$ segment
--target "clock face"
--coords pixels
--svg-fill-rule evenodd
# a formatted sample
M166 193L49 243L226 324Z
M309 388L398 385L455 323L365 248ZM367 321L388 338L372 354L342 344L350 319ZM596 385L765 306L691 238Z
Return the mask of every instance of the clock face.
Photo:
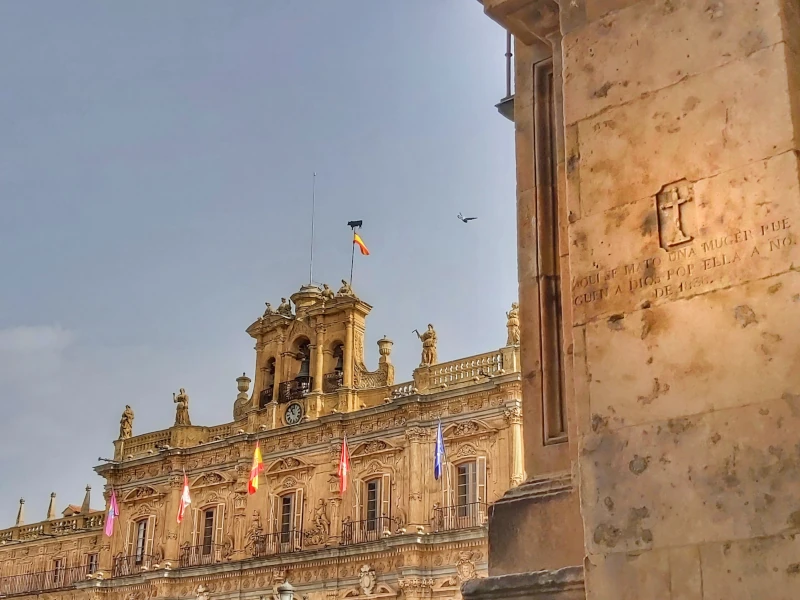
M286 423L290 425L294 425L299 423L303 415L303 410L300 404L296 403L291 403L287 408L285 413L285 417Z

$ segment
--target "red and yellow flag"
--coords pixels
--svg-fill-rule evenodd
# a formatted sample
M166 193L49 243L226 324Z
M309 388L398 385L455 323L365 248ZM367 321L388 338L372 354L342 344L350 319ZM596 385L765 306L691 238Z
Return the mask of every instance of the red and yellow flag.
M248 492L250 495L255 494L258 488L259 480L259 474L263 469L263 462L261 453L259 443L257 442L254 454L248 485Z
M177 523L181 523L184 517L186 508L191 502L190 491L189 487L188 478L184 472L184 483L177 516Z
M346 438L346 434L343 439L338 470L340 493L344 494L347 489L348 481L348 477L350 469L350 456Z
M362 255L368 256L370 253L368 249L359 235L354 231L354 236L353 243L358 246Z

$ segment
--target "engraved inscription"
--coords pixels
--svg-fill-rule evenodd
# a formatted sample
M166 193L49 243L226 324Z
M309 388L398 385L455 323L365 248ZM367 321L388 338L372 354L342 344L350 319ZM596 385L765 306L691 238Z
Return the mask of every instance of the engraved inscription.
M745 262L771 258L776 253L796 244L798 239L791 229L789 218L779 218L769 222L699 240L693 244L671 249L666 255L662 254L608 269L602 269L573 277L571 283L573 306L587 308L592 307L590 312L602 311L618 297L627 296L635 300L659 300L670 296L701 293L714 284L725 283L730 270ZM683 239L686 234L682 229L680 235L669 240ZM680 205L676 203L670 210L677 210Z
M692 184L686 180L682 180L664 187L656 196L656 202L658 217L660 245L663 249L668 250L691 241L693 237L687 234L684 229L683 214L683 205L694 200L694 194Z

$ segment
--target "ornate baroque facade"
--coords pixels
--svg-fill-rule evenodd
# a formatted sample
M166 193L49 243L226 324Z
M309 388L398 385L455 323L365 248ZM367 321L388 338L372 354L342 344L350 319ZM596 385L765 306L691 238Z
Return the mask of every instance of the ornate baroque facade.
M432 326L423 335L423 361L410 382L395 384L390 339L379 339L379 369L369 372L364 363L365 319L371 308L344 285L336 296L328 288L304 287L273 311L272 306L246 330L256 341L256 378L238 377L233 422L213 427L191 425L189 393L175 393L176 419L172 428L133 436L134 412L125 406L113 459L95 468L106 479L105 502L114 488L120 505L112 537L103 535L105 513L84 507L58 519L25 525L21 514L17 526L0 532L0 596L45 595L46 599L255 598L274 595L280 582L289 581L308 600L350 598L460 598L460 584L487 573L486 519L488 505L524 479L520 391L518 318L513 307L508 320L510 345L488 353L445 363L428 364L436 354L436 336ZM446 472L438 482L433 475L435 431L441 418L447 454ZM340 495L337 471L342 439L346 434L352 459L348 490ZM257 494L247 495L247 483L256 441L264 453L264 469ZM176 521L185 471L193 497L182 524Z

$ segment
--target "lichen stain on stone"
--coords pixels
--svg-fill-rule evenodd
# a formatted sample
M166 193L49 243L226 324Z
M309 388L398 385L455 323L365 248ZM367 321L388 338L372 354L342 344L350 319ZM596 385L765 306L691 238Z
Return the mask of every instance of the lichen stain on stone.
M710 440L713 445L716 445L721 439L721 435L717 432L716 432L711 436Z
M611 497L606 497L604 500L604 504L606 508L608 511L613 513L614 509L614 502Z
M617 528L609 524L604 523L597 526L595 529L593 536L594 542L599 545L601 544L614 549L618 542L622 532Z
M735 308L734 313L735 318L742 328L745 328L750 325L758 323L755 313L751 307L747 305L740 305Z
M793 575L791 576L800 575L800 563L792 563L787 567L786 571L788 575Z
M645 405L649 405L662 395L667 393L670 388L669 384L661 384L658 378L655 378L651 392L646 396L638 396L638 401Z
M568 174L572 174L578 167L580 163L580 155L575 153L569 156L567 163L567 170Z
M701 100L695 96L691 96L687 98L683 106L684 113L692 112L696 107L700 104Z
M615 314L608 318L607 322L609 329L616 331L620 331L624 329L624 322L623 324L624 315L620 314Z
M782 287L783 284L779 282L769 287L767 291L770 294L774 294L778 292Z
M643 220L640 229L643 236L647 237L651 236L656 229L658 224L657 214L654 212L648 212L648 213Z
M759 29L757 30L753 30L749 32L740 40L739 45L747 56L751 55L762 48L765 44L766 40L766 36L763 30Z
M642 457L636 454L633 459L629 463L629 470L637 476L642 474L648 467L650 461L650 457Z
M615 84L608 82L606 82L599 88L592 93L592 98L606 98L610 89Z
M683 433L689 429L693 427L693 425L689 419L685 418L675 418L669 420L667 424L668 429L671 433L675 435L679 435Z
M800 529L800 510L792 512L787 519L787 523L791 528L796 529Z
M644 311L641 318L642 322L642 329L640 337L643 341L652 331L657 324L657 320L654 314L650 311Z
M608 424L608 417L602 417L598 414L593 414L591 421L591 427L592 431L596 433L602 429L607 428Z

